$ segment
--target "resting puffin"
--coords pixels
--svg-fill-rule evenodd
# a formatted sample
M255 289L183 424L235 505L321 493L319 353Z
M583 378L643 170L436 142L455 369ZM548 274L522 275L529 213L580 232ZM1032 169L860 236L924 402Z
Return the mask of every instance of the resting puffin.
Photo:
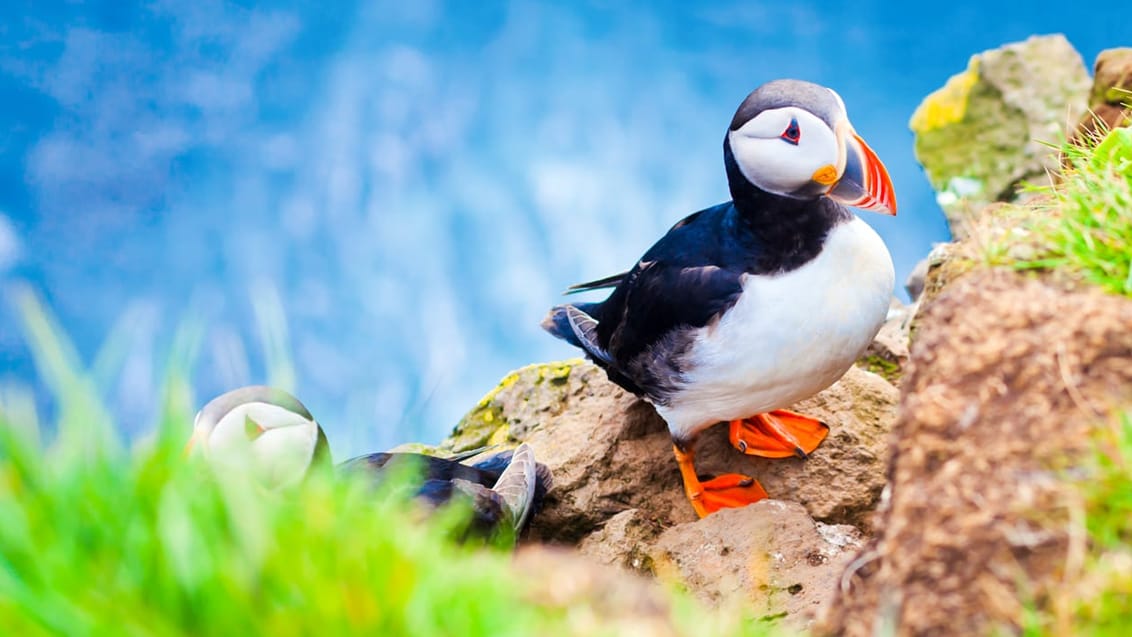
M555 306L541 324L549 333L580 348L620 386L652 403L668 425L687 495L700 518L721 508L744 506L767 496L756 479L732 473L701 482L693 466L695 441L702 431L720 421L730 421L730 442L744 453L767 457L807 456L826 437L829 427L820 421L783 409L828 387L842 376L872 341L886 317L894 283L894 267L880 236L845 206L894 215L896 208L892 182L883 164L851 127L842 98L829 88L798 80L775 80L758 87L739 105L723 140L724 161L732 200L692 214L676 224L627 272L569 288L568 293L613 287L612 293L603 301Z
M210 459L228 467L235 465L248 466L266 486L273 488L296 484L306 476L312 466L331 463L329 446L322 428L299 400L283 390L265 386L247 386L228 392L212 400L198 412L186 451L200 450ZM516 533L523 530L533 509L537 508L550 484L550 475L545 466L537 463L529 446L522 443L517 449L493 454L471 465L461 463L483 450L478 450L450 458L442 458L412 453L375 453L352 458L337 466L339 473L367 472L378 480L386 469L402 462L414 462L422 474L416 492L417 499L437 508L455 497L467 498L471 502L473 513L469 531L486 537L506 524Z

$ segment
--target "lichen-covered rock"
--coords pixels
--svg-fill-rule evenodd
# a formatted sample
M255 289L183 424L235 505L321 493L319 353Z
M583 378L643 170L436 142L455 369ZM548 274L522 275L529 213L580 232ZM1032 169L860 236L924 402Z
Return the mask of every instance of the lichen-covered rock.
M851 526L816 524L801 505L769 499L744 508L721 511L695 523L681 524L664 531L650 551L655 571L660 579L678 582L711 604L739 598L759 616L767 618L784 618L783 624L796 629L807 628L829 604L841 572L863 544L861 533Z
M1025 181L1045 182L1048 171L1057 170L1057 153L1044 145L1062 140L1067 123L1075 121L1084 109L1090 81L1081 56L1062 35L1038 36L973 56L966 71L951 78L944 87L927 97L911 117L910 126L915 135L915 152L937 194L956 238L965 236L965 217L990 202L1015 200L1017 187Z
M560 390L565 387L574 367L583 363L581 358L561 362L531 365L510 373L469 412L456 426L452 434L440 445L441 449L448 451L461 451L512 440L523 440L527 429L546 419L556 417L566 406L565 396Z
M608 381L604 372L590 363L572 361L530 366L511 374L475 408L441 447L454 451L494 442L526 440L555 478L544 507L532 523L533 538L573 544L581 541L617 514L633 508L663 527L696 519L685 498L667 427L652 407ZM704 473L741 472L758 478L771 495L800 502L817 520L866 526L884 483L885 439L894 416L897 390L877 375L855 368L831 388L795 406L798 410L830 423L831 435L807 460L792 458L773 460L744 456L728 444L726 425L706 430L697 446L697 469Z
M1109 49L1101 52L1095 61L1093 85L1089 97L1088 105L1089 111L1083 115L1073 136L1074 140L1083 140L1096 135L1098 130L1109 130L1132 125L1132 63L1132 47Z

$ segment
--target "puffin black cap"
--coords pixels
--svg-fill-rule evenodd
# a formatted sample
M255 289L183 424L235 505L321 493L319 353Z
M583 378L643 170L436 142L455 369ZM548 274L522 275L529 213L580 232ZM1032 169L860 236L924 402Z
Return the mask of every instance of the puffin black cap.
M731 122L729 130L734 132L763 111L790 106L801 107L823 120L831 129L835 127L837 120L845 117L844 109L838 97L831 89L801 80L781 79L767 82L750 93L738 108Z

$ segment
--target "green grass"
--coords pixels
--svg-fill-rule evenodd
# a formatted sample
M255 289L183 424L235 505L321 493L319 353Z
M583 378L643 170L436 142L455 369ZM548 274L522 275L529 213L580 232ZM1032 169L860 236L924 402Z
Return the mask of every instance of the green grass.
M1062 146L1066 166L1061 178L1036 201L1001 208L990 225L1007 229L988 243L991 264L1047 273L1066 280L1088 283L1112 294L1132 297L1132 129L1118 128L1080 145ZM1069 551L1064 579L1068 584L1050 604L1048 612L1033 611L1027 634L1053 634L1107 636L1126 636L1132 619L1132 513L1132 413L1122 413L1098 430L1097 450L1074 479L1069 500Z
M1017 269L1055 272L1060 276L1088 282L1114 294L1132 296L1132 129L1120 128L1112 131L1100 139L1089 140L1081 144L1065 144L1062 149L1066 164L1061 180L1052 186L1034 189L1047 195L1032 202L1003 207L997 210L991 223L993 236L984 242L985 259L993 265L1008 265Z
M1127 601L1132 598L1132 413L1125 413L1113 422L1113 427L1102 430L1095 456L1086 466L1085 479L1076 482L1075 501L1071 501L1070 544L1070 557L1066 578L1074 584L1063 591L1063 598L1053 601L1051 617L1035 616L1035 627L1042 626L1044 631L1029 631L1032 635L1053 632L1059 634L1104 637L1127 635L1132 622L1132 606Z
M297 489L266 492L248 475L214 473L204 461L184 459L181 449L191 428L194 400L183 370L190 368L200 331L184 327L176 337L164 389L162 414L149 436L132 444L123 441L99 399L98 384L81 371L77 355L30 292L20 298L29 341L42 375L55 394L59 417L51 426L41 426L28 394L9 388L0 394L0 635L313 635L615 635L619 630L603 622L605 600L574 596L564 601L533 598L530 583L556 577L552 572L523 573L514 567L510 553L497 547L456 543L465 512L454 508L427 520L391 486L377 491L369 485L318 472ZM680 593L669 590L665 607L650 612L677 634L762 635L768 629L739 612L712 612Z

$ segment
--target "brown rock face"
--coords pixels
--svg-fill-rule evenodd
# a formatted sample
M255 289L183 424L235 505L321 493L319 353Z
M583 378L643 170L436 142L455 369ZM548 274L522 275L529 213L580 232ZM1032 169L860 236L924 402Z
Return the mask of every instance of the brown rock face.
M1056 469L1089 443L1089 426L1102 420L1109 410L1132 403L1132 301L1095 292L1067 292L1010 273L981 271L956 279L924 308L912 349L911 372L904 379L900 416L894 428L890 494L878 512L877 533L844 577L852 585L836 601L825 632L846 635L978 635L1017 631L1022 617L1024 597L1041 603L1056 594L1067 546L1064 483ZM1020 593L1019 582L1030 588Z
M634 571L653 572L653 558L649 553L650 547L664 528L658 519L652 518L638 509L630 509L621 512L608 519L601 527L583 539L578 548L581 553L589 556L603 564L620 566Z
M770 617L788 616L787 624L797 627L808 625L829 597L829 588L860 534L854 527L832 525L845 523L866 527L883 489L888 427L894 419L897 390L880 376L855 368L832 387L793 408L828 422L832 433L808 459L771 460L744 456L729 445L726 425L705 431L697 445L697 469L702 473L741 472L758 478L774 499L739 510L724 511L699 521L685 498L667 427L651 406L618 388L594 365L578 360L525 367L508 376L463 419L441 449L453 452L486 444L526 440L555 479L542 510L533 518L528 539L575 546L589 560L680 581L703 598L716 603L740 603Z
M1072 138L1079 140L1095 134L1099 126L1105 130L1132 125L1132 63L1132 48L1116 48L1103 51L1097 57L1094 68L1094 79L1089 101L1089 112L1082 117Z
M515 557L515 571L524 575L522 584L532 603L563 610L563 624L561 634L595 634L599 627L608 634L623 634L671 636L687 633L674 624L670 604L662 589L647 579L583 559L568 550L537 546L523 547ZM554 573L553 577L534 577L530 574Z
M696 613L691 620L680 605L673 606L670 595L655 580L602 564L567 549L535 545L521 548L516 555L514 584L532 603L551 610L560 610L553 635L606 635L650 637L750 634L750 610L737 604L713 613Z
M788 626L805 629L829 602L840 573L862 544L862 536L856 528L846 525L833 526L815 522L800 504L767 499L741 509L724 510L695 523L680 524L664 531L650 551L655 571L661 579L673 579L685 585L710 604L739 598L760 617L789 616Z
M575 544L622 511L633 509L662 527L695 520L694 513L685 498L667 427L652 407L606 380L605 373L591 364L578 361L530 366L511 375L476 407L443 446L454 451L492 442L525 440L551 471L555 481L543 509L532 522L532 536L540 540ZM793 407L828 423L832 433L806 461L794 458L774 460L744 456L728 444L726 425L707 430L697 444L697 469L704 474L738 472L758 478L771 496L801 503L814 518L827 522L866 525L883 487L887 429L894 416L897 390L877 375L854 368L833 387Z

